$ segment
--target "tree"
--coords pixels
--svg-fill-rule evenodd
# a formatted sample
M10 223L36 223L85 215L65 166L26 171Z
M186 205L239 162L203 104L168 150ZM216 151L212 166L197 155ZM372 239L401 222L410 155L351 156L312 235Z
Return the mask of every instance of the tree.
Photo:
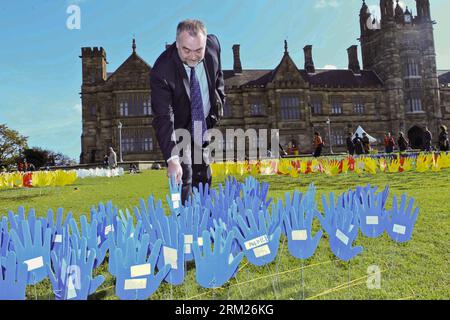
M18 134L20 133L7 127L6 124L0 124L0 165L4 165L6 166L14 164L18 159L21 155L24 149L28 148L27 139L29 138Z
M39 168L44 166L47 165L49 158L49 151L36 147L32 147L32 148L23 150L23 155L25 159L26 157L27 163L31 163L36 167L34 168Z
M47 166L63 166L76 164L76 162L68 156L60 152L56 152L49 150L44 149L37 147L32 147L32 148L24 150L23 155L26 159L28 163L32 163L36 168L39 168Z

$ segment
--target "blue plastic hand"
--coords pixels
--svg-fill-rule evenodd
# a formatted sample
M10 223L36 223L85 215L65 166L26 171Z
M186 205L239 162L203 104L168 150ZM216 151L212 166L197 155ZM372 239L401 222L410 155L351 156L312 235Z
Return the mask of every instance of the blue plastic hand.
M162 238L162 232L161 228L157 228L158 224L158 221L166 219L162 205L162 201L160 200L157 202L156 207L154 202L153 197L149 197L148 202L148 206L143 199L140 199L140 210L136 207L134 207L134 211L137 218L142 221L142 226L146 233L150 235L150 243L155 243L157 240Z
M207 201L210 197L210 193L214 191L215 190L210 189L209 185L207 182L206 184L200 183L198 187L199 188L193 188L193 203L201 206L205 208Z
M335 222L336 212L335 202L334 197L334 193L330 191L329 195L330 205L328 205L327 200L325 194L322 195L322 202L323 206L324 216L323 216L317 211L315 212L316 216L320 222L321 225L323 230L324 230L329 234L333 233L332 232L332 227Z
M157 289L170 270L170 265L166 265L159 269L158 274L155 274L155 266L161 251L162 241L157 239L151 251L150 257L146 257L149 246L149 234L144 234L139 244L137 244L138 240L134 238L127 238L125 249L119 248L115 248L117 258L116 263L117 276L116 279L116 294L120 299L127 300L143 300L149 298Z
M18 208L18 214L16 215L11 211L8 212L8 219L11 226L11 230L16 230L17 234L23 243L24 239L21 226L21 222L27 220L30 228L31 236L34 239L34 227L36 220L35 209L31 208L28 213L28 217L26 217L25 210L22 206ZM14 245L11 241L10 248L12 250L14 250ZM48 223L41 223L41 226L44 226Z
M272 234L268 234L269 228L266 224L265 215L263 211L260 211L258 215L258 223L250 210L247 210L245 216L239 215L238 218L238 227L234 227L235 233L240 245L248 260L252 265L261 266L267 264L273 261L276 257L279 245L279 241L281 234L281 228L278 226Z
M2 217L2 219L0 227L0 257L6 257L7 254L10 249L10 237L8 229L8 220L6 217Z
M17 263L17 260L15 252L11 251L7 253L6 258L1 259L0 288L0 300L25 300L25 296L26 290L28 273L27 269L27 265L24 263Z
M56 215L56 221L54 221L54 214L52 209L47 210L47 227L51 228L52 232L51 243L51 251L55 250L58 251L62 244L62 231L64 227L68 226L68 221L72 218L72 214L70 211L67 215L65 220L63 222L63 208L58 208Z
M120 223L117 224L117 229L113 232L108 233L109 249L109 257L108 270L112 275L116 276L117 272L115 268L117 264L117 260L116 249L118 248L125 252L126 247L127 243L127 239L136 239L135 244L140 245L141 241L141 237L140 235L141 231L141 227L142 221L138 220L135 228L133 223L133 219L130 215L126 224ZM137 248L134 249L137 250ZM145 249L148 250L148 248Z
M85 215L82 215L80 218L82 233L80 234L76 221L72 218L69 222L70 227L74 236L75 234L78 239L80 239L84 236L87 240L87 245L89 250L95 251L96 255L95 254L94 268L100 266L104 259L107 251L109 247L109 242L105 241L102 243L100 234L103 233L103 227L101 232L98 227L98 222L95 218L89 224ZM111 228L105 228L106 230L104 232L106 237L108 233L114 230L111 226Z
M170 195L166 195L166 199L170 209L173 214L178 215L182 206L181 191L182 193L182 182L178 183L176 181L175 176L170 176L169 179L169 185Z
M224 189L220 183L217 192L211 192L210 198L206 200L206 207L210 209L210 217L208 224L208 228L212 228L212 222L214 219L218 220L220 219L229 225L233 224L233 221L230 221L228 212L231 207L236 205L235 199L239 197L236 193L237 186L233 184L226 184Z
M201 237L203 231L207 229L207 226L209 214L209 210L197 206L195 207L185 207L181 210L178 218L178 222L179 232L184 235L184 247L185 261L190 261L194 259L192 248L192 243L199 237Z
M283 203L281 199L280 199L276 202L277 203L273 202L271 207L271 211L270 213L268 209L266 212L266 219L271 227L269 230L269 233L273 233L273 232L276 228L280 227L283 234L286 235L287 233L284 223L283 223L286 213Z
M383 193L375 194L375 189L370 189L365 192L361 192L361 202L359 201L356 202L358 207L357 211L359 212L359 222L362 233L366 236L371 238L375 238L379 236L384 232L385 228L386 213L383 207Z
M397 199L394 195L392 209L388 211L388 217L386 220L386 230L391 239L397 242L401 243L409 241L411 239L415 223L417 219L419 213L419 209L420 208L416 207L413 212L414 199L410 198L408 206L406 208L406 194L403 194L401 200L400 208L399 209Z
M226 283L235 273L244 255L242 252L233 257L232 251L232 245L234 238L234 232L231 230L225 238L223 237L224 233L222 228L220 227L214 230L211 234L207 231L203 231L202 236L204 240L203 249L203 256L197 241L194 241L193 246L196 268L196 278L199 285L205 288L215 288L220 287ZM213 236L214 246L214 251L211 247L211 235Z
M243 184L242 185L242 189L244 196L257 197L262 203L263 208L268 208L272 200L272 198L267 199L267 197L269 189L269 184L266 182L259 183L255 178L250 176L245 179L245 183Z
M52 266L48 263L47 269L56 299L59 300L86 300L88 296L94 293L105 280L103 274L93 278L92 274L96 252L88 249L87 240L85 237L81 238L79 244L77 236L74 235L70 238L71 246L67 255L59 257L52 251Z
M36 221L34 225L34 237L32 238L31 228L27 220L20 221L21 233L23 236L23 242L20 238L16 230L12 229L10 235L14 245L18 263L26 263L28 267L28 284L35 284L47 277L47 271L45 267L46 264L50 263L50 252L51 230L50 228L42 228L41 221Z
M302 205L298 209L292 206L290 213L285 216L284 223L286 228L288 241L288 247L290 254L298 259L308 259L313 255L323 234L323 230L319 230L313 238L312 233L312 224L315 210L311 208L308 210Z
M103 203L99 203L98 210L91 208L91 222L95 220L97 221L97 227L98 245L100 246L104 244L107 240L108 233L114 231L117 226L118 216L118 208L113 206L112 201L108 201L105 207ZM97 259L100 259L99 254L97 251ZM95 265L98 266L97 262L96 260Z
M334 211L336 216L330 229L329 235L329 241L330 247L335 256L344 261L348 261L364 250L361 246L353 247L351 246L358 235L359 228L357 222L357 212L354 212L352 209L343 207L338 204Z
M167 217L165 216L158 219L154 226L158 235L162 241L162 254L158 262L158 267L161 271L165 265L170 264L171 268L164 280L174 285L178 285L183 282L185 273L184 270L184 233L179 232L177 220L175 216Z

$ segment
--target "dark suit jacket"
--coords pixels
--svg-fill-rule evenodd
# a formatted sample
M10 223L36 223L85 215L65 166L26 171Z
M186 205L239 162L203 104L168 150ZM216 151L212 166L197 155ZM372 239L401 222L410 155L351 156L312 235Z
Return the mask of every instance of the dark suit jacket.
M161 150L166 161L171 157L172 150L176 145L174 138L174 130L181 128L186 129L190 131L191 125L191 104L189 96L189 79L182 62L179 57L175 42L164 51L156 61L151 72L151 94L153 117L153 126L156 132L157 139ZM219 42L216 36L212 35L208 35L204 60L209 88L209 95L211 104L211 108L206 120L208 129L214 127L223 115L223 106L225 99L223 71L222 73L220 54L221 50Z

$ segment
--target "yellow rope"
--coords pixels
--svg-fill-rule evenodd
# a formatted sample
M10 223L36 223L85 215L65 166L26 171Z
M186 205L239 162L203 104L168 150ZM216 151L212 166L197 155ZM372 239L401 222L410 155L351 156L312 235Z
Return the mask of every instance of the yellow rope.
M365 276L358 278L348 282L342 284L332 288L326 290L314 296L307 298L307 300L311 300L318 297L331 293L347 288L354 286L359 285L365 282L370 275L365 275ZM381 273L387 270L381 270L380 273ZM355 283L354 284L350 286L351 283Z

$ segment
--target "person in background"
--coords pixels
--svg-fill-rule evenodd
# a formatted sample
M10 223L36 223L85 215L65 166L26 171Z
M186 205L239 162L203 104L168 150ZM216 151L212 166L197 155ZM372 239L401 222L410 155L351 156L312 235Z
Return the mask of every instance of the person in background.
M402 152L406 151L409 145L409 143L407 139L404 136L403 132L400 132L399 135L398 141L397 141L400 152Z
M439 147L440 151L449 151L450 148L449 143L449 138L447 128L445 125L441 125L440 127L441 131L439 135Z
M111 146L109 149L108 164L109 168L113 169L117 167L117 156L115 152Z
M313 141L315 149L314 153L314 157L320 157L322 151L323 145L323 141L322 137L321 137L319 132L315 132Z
M355 150L356 155L359 155L364 154L364 149L362 141L362 139L360 138L358 133L355 133L355 139L354 137L353 142Z
M108 168L108 162L109 162L108 158L108 154L105 154L103 160L103 164L104 168Z
M384 139L385 151L388 154L393 152L395 146L395 142L390 132L387 132Z
M423 138L424 146L424 151L430 152L433 150L432 147L432 134L429 130L427 126L426 125Z
M349 132L346 140L347 150L349 154L350 155L354 156L355 147L352 138L353 134L350 132Z
M368 136L364 131L362 141L364 149L364 153L367 154L369 154L371 150L370 143L370 141Z

